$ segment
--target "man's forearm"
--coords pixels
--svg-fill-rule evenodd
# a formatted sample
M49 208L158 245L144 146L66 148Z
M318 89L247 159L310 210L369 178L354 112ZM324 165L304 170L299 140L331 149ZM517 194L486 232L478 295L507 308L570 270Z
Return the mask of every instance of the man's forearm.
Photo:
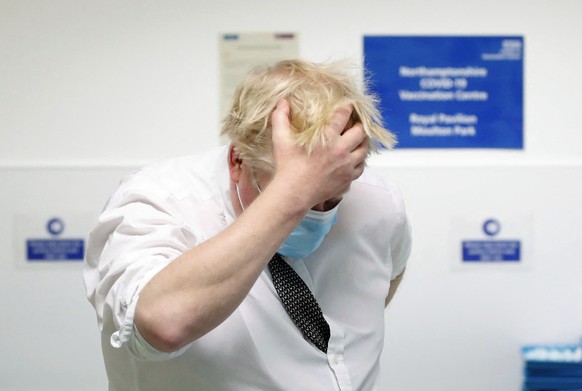
M145 340L158 350L165 351L174 351L200 337L219 325L237 308L249 291L273 254L301 219L306 211L300 209L292 210L285 204L287 199L276 186L269 186L268 190L260 197L227 229L209 240L183 254L156 275L142 290L136 309L135 324Z

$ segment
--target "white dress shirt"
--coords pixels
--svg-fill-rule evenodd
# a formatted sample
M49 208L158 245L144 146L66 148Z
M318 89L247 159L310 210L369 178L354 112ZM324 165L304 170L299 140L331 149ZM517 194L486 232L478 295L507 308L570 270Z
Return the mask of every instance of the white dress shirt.
M149 346L133 326L134 313L141 290L153 276L179 255L224 230L235 218L230 192L230 181L227 161L228 147L221 147L206 154L172 159L144 168L125 179L109 201L90 237L84 272L84 279L88 297L95 308L102 337L102 348L111 391L243 390L375 390L384 335L384 302L389 290L390 281L403 271L410 251L410 232L400 192L392 185L366 171L352 186L339 205L338 219L318 250L304 259L286 259L310 288L330 326L331 335L327 355L305 339L286 313L272 284L268 268L264 270L245 299L232 315L212 331L177 352L162 353Z

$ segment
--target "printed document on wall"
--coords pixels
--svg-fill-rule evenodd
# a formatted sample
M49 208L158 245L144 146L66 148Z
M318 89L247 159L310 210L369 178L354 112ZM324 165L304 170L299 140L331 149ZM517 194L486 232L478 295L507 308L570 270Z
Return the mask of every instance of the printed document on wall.
M226 115L236 88L251 69L257 66L274 63L281 60L297 58L299 54L297 34L293 33L230 33L220 35L220 61L221 95L220 109L221 119Z

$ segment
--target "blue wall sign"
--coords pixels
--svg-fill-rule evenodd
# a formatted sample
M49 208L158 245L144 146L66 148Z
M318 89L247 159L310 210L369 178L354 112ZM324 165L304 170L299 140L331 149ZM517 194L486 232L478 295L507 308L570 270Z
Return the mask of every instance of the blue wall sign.
M503 262L510 261L519 262L521 257L521 245L520 241L514 240L483 240L481 241L473 240L462 242L462 256L463 262Z
M30 239L26 241L27 253L27 257L28 261L55 261L59 260L64 261L82 261L84 256L84 239Z
M397 135L399 148L492 148L523 149L523 64L524 42L522 36L493 37L409 36L364 36L365 67L369 74L371 88L380 98L384 125Z
M484 240L462 240L462 262L520 262L522 250L521 241L517 240L499 239L495 238L501 231L501 223L496 219L486 219L482 225L483 232L488 238Z
M65 224L62 218L50 218L46 224L46 230L51 237L49 238L35 238L26 240L26 258L28 262L49 261L82 261L84 258L84 249L85 251L84 239L68 238L62 238L58 237L65 231Z

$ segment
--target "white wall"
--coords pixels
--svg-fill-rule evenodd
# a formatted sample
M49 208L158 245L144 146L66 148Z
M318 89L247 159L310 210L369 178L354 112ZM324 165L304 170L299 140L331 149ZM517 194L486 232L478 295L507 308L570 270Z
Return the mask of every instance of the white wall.
M104 390L106 386L94 316L83 295L79 265L63 268L19 268L13 260L13 218L16 213L40 214L75 210L97 214L120 177L130 169L162 157L192 153L218 144L218 35L223 32L290 31L299 33L301 55L315 61L344 57L360 60L363 34L422 34L489 35L521 34L525 36L525 151L393 151L372 160L371 168L401 184L414 227L415 245L405 282L387 315L388 329L382 369L382 389L419 391L518 390L521 377L520 345L531 342L573 342L582 332L582 255L579 223L582 219L582 127L578 118L582 101L581 51L582 33L582 3L576 0L548 1L374 1L216 1L0 1L0 310L0 390ZM487 270L460 272L452 269L447 234L452 216L479 213L523 212L534 215L534 251L530 270L509 272Z

